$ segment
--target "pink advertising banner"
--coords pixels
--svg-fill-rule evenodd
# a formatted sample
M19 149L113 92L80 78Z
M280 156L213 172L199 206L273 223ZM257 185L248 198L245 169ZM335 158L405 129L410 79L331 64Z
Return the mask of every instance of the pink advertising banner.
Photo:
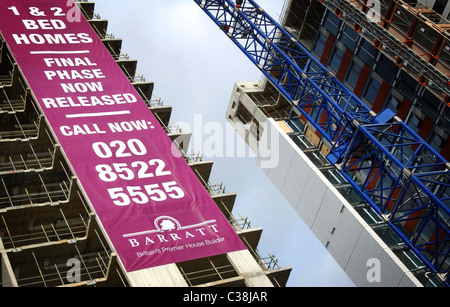
M0 0L0 30L71 165L127 271L132 271L241 250L245 247L215 203L139 95L79 10L71 0Z

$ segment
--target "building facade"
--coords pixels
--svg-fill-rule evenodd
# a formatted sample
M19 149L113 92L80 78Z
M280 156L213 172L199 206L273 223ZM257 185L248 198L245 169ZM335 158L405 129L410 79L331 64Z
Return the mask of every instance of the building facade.
M250 228L247 221L234 218L232 212L237 194L226 192L221 184L209 179L213 162L204 160L200 157L183 151L190 139L190 133L185 133L170 121L171 108L153 97L153 82L146 81L136 72L137 61L128 58L122 51L122 41L107 32L108 21L94 13L95 2L77 1L77 5L106 48L168 135L173 141L195 175L246 246L245 250L131 271L126 269L85 190L47 120L8 45L2 36L0 51L0 212L1 219L0 226L0 287L61 287L91 286L114 287L177 287L202 286L270 287L286 285L291 269L279 267L273 256L265 257L258 252L257 245L262 232L262 228Z
M433 273L405 244L400 235L389 227L390 216L377 213L354 189L350 183L340 174L340 165L330 163L327 157L331 150L330 145L296 107L281 94L277 87L266 80L260 84L251 82L238 82L234 87L226 115L228 120L258 155L256 161L320 241L357 286L444 286L448 279L448 263L443 263L442 273ZM286 1L286 11L283 18L284 27L345 85L377 114L389 107L396 115L398 120L402 120L447 160L449 155L448 127L448 97L445 86L438 88L430 80L434 77L423 73L404 59L416 58L419 64L429 68L429 64L436 68L436 79L441 74L447 75L446 33L436 29L444 29L448 22L440 15L435 20L439 26L429 30L431 16L439 15L416 1L407 1L409 5L401 1L301 1ZM371 16L384 17L375 24L359 26L349 14L355 10L363 11L366 20L371 2L381 3L380 14ZM392 46L384 47L390 41L381 39L376 33L383 33L395 43L409 40L408 55L402 58L391 53ZM438 244L444 256L450 248L445 242L445 231L437 233L430 229L427 234L422 233L417 240L427 243L437 237L444 239ZM416 215L399 226L403 232L413 237L421 227ZM423 33L428 33L427 38L433 41L423 46ZM426 9L429 15L425 21L418 12ZM424 48L433 49L425 53L417 53ZM381 181L373 180L370 184L379 185ZM351 7L337 6L351 2ZM390 16L389 22L383 24L389 12ZM379 275L373 275L377 266ZM378 27L384 28L377 32Z
M334 1L314 1L289 1L284 20L285 27L344 84L377 113L388 107L392 110L448 161L450 154L450 144L448 140L449 122L448 94L435 89L430 83L423 79L419 69L401 59L378 43L376 35L367 34L370 30L362 28L352 20L348 21L335 5L327 7L326 3L330 3ZM383 1L378 1L380 8L380 17L377 23L377 27L385 29L397 40L407 44L417 60L422 59L431 64L444 76L449 76L450 50L447 31L448 21L431 9L442 6L439 1L430 1L422 3L417 1L406 1L403 5L401 1ZM356 8L360 10L368 9L358 0ZM446 1L445 13L450 9ZM444 9L439 9L440 14L444 13Z

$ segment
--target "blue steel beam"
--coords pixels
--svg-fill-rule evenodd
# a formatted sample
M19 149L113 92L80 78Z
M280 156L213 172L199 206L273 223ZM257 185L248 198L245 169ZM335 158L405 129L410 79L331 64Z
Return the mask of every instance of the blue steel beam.
M215 23L262 72L268 79L299 111L317 130L331 146L331 154L327 157L340 171L353 187L387 223L391 228L426 266L434 274L446 285L450 284L449 262L450 238L450 192L449 185L450 179L449 163L404 123L393 119L393 113L388 109L377 115L373 112L355 95L338 81L334 76L281 26L274 20L253 0L246 0L234 2L230 0L194 0Z

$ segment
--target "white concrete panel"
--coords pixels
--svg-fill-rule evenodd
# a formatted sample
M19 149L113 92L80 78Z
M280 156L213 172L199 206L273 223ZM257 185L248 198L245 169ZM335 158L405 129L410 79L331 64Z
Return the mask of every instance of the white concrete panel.
M317 170L312 169L306 179L306 183L301 196L298 202L295 207L295 209L302 218L307 225L311 228L313 224L317 214L320 208L320 206L328 188L328 186L321 175Z
M383 252L378 243L368 232L364 231L361 226L360 235L357 240L348 263L345 269L346 273L356 282L354 283L360 286L376 286L382 283L377 281L379 277L381 281L382 274L381 269L382 265L378 266L378 262L381 262L381 256ZM379 274L377 273L380 268ZM385 282L383 285L387 285Z
M351 255L354 250L363 229L362 225L359 222L354 216L348 209L344 209L342 213L340 213L340 217L338 225L330 243L328 249L335 259L341 266L345 271L350 260ZM350 279L352 277L349 275Z
M387 280L394 279L394 276L391 276L391 274L396 274L395 281L397 283L396 287L423 287L422 283L418 280L400 260L388 246L383 242L381 242L380 246L384 247L381 257L382 264L385 257L387 259L386 264L382 269L382 279L385 274L387 279ZM378 236L374 236L375 240L382 241ZM368 232L374 232L371 228Z
M281 192L285 197L290 204L297 204L299 201L305 187L308 178L312 170L308 165L304 159L304 156L298 155L300 154L295 154L292 160L292 163L288 172Z
M270 170L271 170L270 161L267 161L267 158L260 155L260 153L257 153L257 155L255 159L255 161L257 164L265 174L267 176ZM271 155L276 152L279 152L279 146L275 147L272 147L271 150L270 155ZM264 136L263 137L264 139Z
M450 3L448 3L444 10L442 14L442 17L446 18L448 21L450 18Z
M394 259L387 252L383 251L380 257L381 275L380 273L381 279L380 283L384 286L388 286L397 287L401 284L402 279L405 277L405 273Z
M335 190L329 187L326 192L319 210L317 214L311 229L323 245L325 246L327 242L331 240L338 226L341 215L340 211L341 211L343 205L339 196Z
M264 123L266 126L263 131L259 144L258 148L256 151L256 156L255 160L256 162L266 175L277 165L280 158L280 143L281 131L277 129L275 121L271 119ZM278 141L271 141L274 136Z
M271 165L271 167L268 172L268 177L277 188L281 191L286 180L287 175L289 172L292 164L293 158L296 153L295 149L283 138L279 138L279 157L278 161L274 161Z

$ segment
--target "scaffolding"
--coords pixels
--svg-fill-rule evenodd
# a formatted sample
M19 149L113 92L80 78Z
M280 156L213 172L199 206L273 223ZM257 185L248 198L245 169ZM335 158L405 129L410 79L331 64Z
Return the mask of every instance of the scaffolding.
M390 58L448 105L450 101L450 46L448 29L450 29L450 22L418 1L386 0L371 1L365 0L317 0L352 27L361 35Z
M45 118L41 113L5 43L1 40L1 57L0 70L2 75L0 89L0 124L2 128L0 135L0 245L2 276L1 286L61 286L92 285L97 284L126 286L127 282L98 224L97 217L91 210L73 173L53 135ZM68 265L67 258L79 264L79 269L72 282L68 283L72 266Z

